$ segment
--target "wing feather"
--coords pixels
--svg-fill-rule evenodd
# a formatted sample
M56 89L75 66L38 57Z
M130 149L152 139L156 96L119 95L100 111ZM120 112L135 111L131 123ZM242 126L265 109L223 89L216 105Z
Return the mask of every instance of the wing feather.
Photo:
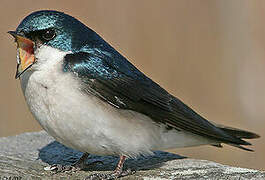
M251 144L220 129L202 117L177 98L173 96L139 71L124 58L126 65L114 63L115 59L111 56L99 52L95 53L79 52L80 53L68 54L64 60L64 70L69 71L77 75L82 82L84 90L94 93L98 97L112 105L116 108L132 110L144 114L148 116L157 123L163 123L180 130L184 130L220 142L239 145L249 145Z

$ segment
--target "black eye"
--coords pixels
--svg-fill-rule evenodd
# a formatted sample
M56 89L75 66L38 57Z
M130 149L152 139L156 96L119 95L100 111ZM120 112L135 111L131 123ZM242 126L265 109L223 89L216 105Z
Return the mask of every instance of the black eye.
M56 34L54 29L46 29L48 30L44 30L42 34L42 38L47 41L52 40L56 35Z

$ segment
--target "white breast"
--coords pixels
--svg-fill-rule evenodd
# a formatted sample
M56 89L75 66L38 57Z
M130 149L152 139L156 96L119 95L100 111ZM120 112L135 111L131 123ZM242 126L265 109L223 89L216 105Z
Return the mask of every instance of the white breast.
M21 85L27 102L30 109L34 116L45 130L58 141L65 145L84 152L99 154L112 154L134 156L151 153L152 150L162 150L171 148L192 146L211 143L209 141L197 136L181 131L171 130L169 131L165 129L164 125L159 125L155 123L148 117L139 113L127 110L120 110L102 101L96 97L80 91L80 87L79 80L71 73L66 73L62 71L62 61L67 52L63 52L46 46L42 46L35 56L38 58L37 63L32 66L33 70L29 70L21 76Z

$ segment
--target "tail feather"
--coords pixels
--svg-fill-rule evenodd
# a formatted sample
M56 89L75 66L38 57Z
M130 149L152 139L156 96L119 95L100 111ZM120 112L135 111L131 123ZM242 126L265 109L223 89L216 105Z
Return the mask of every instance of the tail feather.
M244 147L240 145L234 144L228 144L230 145L244 150L253 152L255 150L248 148Z
M251 132L235 128L231 127L223 126L225 125L214 124L214 125L222 130L228 134L237 138L242 139L240 138L247 139L253 139L261 137L258 134ZM242 144L236 144L228 143L229 145L248 151L252 151L254 150L241 146ZM247 144L243 144L245 145L250 145L252 144L246 141ZM221 147L220 145L217 147Z

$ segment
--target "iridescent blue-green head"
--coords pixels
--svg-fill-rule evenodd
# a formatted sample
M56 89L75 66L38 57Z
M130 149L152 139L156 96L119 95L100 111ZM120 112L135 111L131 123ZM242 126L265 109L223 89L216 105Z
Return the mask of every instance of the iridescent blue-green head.
M97 40L98 37L96 33L85 25L75 18L62 12L46 10L34 12L26 17L19 25L16 30L16 33L24 35L26 37L35 41L39 39L42 43L64 51L76 51L83 46L88 44L90 40L91 41Z
M18 66L17 77L34 63L34 50L42 45L46 45L51 47L56 48L62 51L68 51L77 52L84 48L87 49L91 47L97 46L103 43L103 41L95 32L73 17L62 12L46 10L34 12L23 19L15 31L9 31L10 34L14 36L18 45L18 54L20 57L20 62L18 62Z

